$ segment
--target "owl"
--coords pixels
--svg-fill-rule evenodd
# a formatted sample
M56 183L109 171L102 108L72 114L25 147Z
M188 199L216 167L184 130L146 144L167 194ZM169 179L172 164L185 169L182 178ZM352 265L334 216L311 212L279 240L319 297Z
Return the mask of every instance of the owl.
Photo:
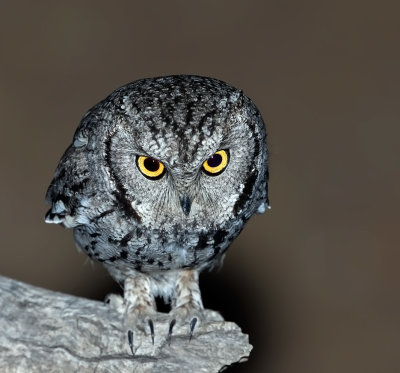
M252 101L239 90L217 79L188 75L178 75L137 80L116 90L86 113L75 133L72 143L62 156L46 195L46 202L51 205L44 221L73 229L74 238L78 247L92 259L103 264L113 278L123 286L123 297L111 295L107 301L123 311L129 345L133 353L135 331L142 328L154 338L155 297L161 297L171 305L168 340L176 323L187 323L190 339L196 326L205 317L198 281L201 270L221 265L227 249L254 213L263 213L268 207L268 170L266 132L261 114Z

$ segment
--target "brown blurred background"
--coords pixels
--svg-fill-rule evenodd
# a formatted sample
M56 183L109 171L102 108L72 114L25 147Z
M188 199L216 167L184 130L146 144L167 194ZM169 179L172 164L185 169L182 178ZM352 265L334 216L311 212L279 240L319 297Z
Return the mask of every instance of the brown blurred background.
M44 195L58 161L85 111L119 86L138 78L179 73L192 73L220 78L241 89L257 103L267 124L271 157L270 195L272 210L264 215L253 218L229 251L221 272L202 275L202 289L206 306L220 310L228 320L236 321L249 335L254 350L248 363L228 371L237 372L400 372L399 216L400 164L400 7L397 1L231 1L192 2L176 1L120 2L96 1L41 2L37 1L0 2L1 209L0 214L2 240L0 274L59 291L100 299L115 286L102 268L91 264L75 250L71 231L44 223Z

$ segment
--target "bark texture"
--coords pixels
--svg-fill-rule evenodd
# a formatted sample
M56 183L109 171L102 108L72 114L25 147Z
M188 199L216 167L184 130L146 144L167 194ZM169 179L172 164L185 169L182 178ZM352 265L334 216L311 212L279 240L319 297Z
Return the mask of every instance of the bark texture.
M170 346L166 341L169 323L169 319L166 314L159 313L154 321L155 331L155 342L152 346L150 335L136 333L135 338L136 354L132 356L127 340L127 333L123 328L122 315L111 309L101 302L80 298L43 289L0 276L0 372L174 372L217 372L233 363L246 360L252 348L248 341L248 336L242 333L239 327L231 322L225 322L217 312L207 310L207 319L196 329L194 338L188 343L188 325L174 327L174 333Z

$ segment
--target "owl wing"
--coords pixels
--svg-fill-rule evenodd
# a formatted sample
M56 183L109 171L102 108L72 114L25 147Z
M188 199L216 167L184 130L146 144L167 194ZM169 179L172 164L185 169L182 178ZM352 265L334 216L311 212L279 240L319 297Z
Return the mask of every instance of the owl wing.
M267 210L271 209L271 207L269 203L268 190L268 186L269 176L268 165L266 161L266 166L264 179L262 183L261 184L259 193L260 193L262 200L255 213L262 214Z
M52 206L46 214L45 219L46 223L60 224L68 228L78 225L76 221L77 214L77 210L85 199L84 196L89 181L88 174L88 165L84 146L80 146L76 147L76 141L69 147L64 154L57 168L53 179L46 193L46 202Z

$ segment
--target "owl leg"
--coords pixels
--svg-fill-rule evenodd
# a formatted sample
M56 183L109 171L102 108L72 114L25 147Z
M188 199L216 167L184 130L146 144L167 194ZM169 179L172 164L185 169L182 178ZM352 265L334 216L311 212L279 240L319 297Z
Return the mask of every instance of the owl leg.
M150 282L149 278L145 275L138 273L135 275L127 278L124 283L124 304L125 308L124 315L124 325L128 332L128 342L133 355L134 353L134 337L136 329L139 329L145 332L150 332L153 345L154 343L154 325L153 320L156 310L155 299L151 292Z
M182 270L177 277L175 288L175 297L172 303L172 308L169 314L172 319L170 323L169 332L168 331L167 341L170 342L171 340L173 328L177 322L180 323L189 323L189 341L193 336L194 330L201 320L203 316L203 310L204 310L198 281L199 275L198 270Z

